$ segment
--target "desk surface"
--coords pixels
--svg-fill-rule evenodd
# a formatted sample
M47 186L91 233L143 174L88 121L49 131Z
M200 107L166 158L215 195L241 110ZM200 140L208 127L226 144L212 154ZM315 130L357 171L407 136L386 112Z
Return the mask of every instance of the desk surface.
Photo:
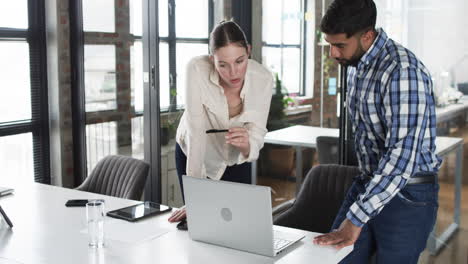
M459 102L455 104L451 104L443 107L436 107L436 119L437 123L444 122L449 120L458 115L463 113L468 110L468 96L463 96L459 101Z
M86 229L85 207L68 208L63 205L69 199L86 199L101 198L105 199L107 211L138 203L133 201L41 184L33 183L26 186L10 186L15 188L15 194L0 198L0 203L12 220L14 225L13 229L9 229L4 222L0 224L0 263L32 263L36 264L91 263L105 263L109 264L130 263L280 263L337 263L342 257L351 251L351 247L338 251L328 247L321 247L313 245L311 241L318 234L301 230L278 227L281 229L306 235L304 239L275 258L271 258L203 243L190 240L187 231L178 231L174 225L167 222L169 213L147 219L137 223L129 223L124 221L107 218L105 226L106 248L97 250L89 248L87 244L87 235L81 231ZM114 236L113 232L130 232L142 227L150 227L148 232L166 231L163 235L135 242L109 239ZM110 230L110 221L120 221L125 227L120 231Z
M339 129L335 128L326 128L298 125L297 125L266 133L265 142L266 143L291 146L295 146L315 148L316 146L316 138L319 136L332 136L339 137ZM436 153L443 155L459 145L459 144L463 144L463 139L454 137L436 137Z
M267 133L265 137L265 143L275 144L282 145L295 146L315 148L316 146L316 138L319 136L330 136L339 137L339 130L335 128L326 128L298 125L289 127L273 131Z
M265 143L293 146L316 148L316 138L319 136L332 136L339 137L339 130L335 128L326 128L298 125L293 126L273 131L267 133L265 137ZM468 96L464 96L457 104L453 104L443 107L437 107L436 109L437 123L447 121L457 114L468 110Z

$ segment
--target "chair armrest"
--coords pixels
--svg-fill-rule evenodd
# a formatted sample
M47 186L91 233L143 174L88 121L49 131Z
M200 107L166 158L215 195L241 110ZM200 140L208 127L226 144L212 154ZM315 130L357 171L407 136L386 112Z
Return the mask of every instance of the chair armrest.
M295 201L295 199L291 199L277 206L272 209L272 213L273 217L277 216L284 212L290 208L291 208Z

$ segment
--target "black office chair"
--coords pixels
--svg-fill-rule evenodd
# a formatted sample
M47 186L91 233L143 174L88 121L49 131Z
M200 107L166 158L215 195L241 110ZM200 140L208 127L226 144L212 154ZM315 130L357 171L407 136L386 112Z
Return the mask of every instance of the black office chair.
M317 152L319 164L339 164L338 160L339 138L330 136L320 136L316 138L317 148ZM354 166L358 166L357 156L356 155L354 145L353 143L349 143L348 148L347 154L348 160L347 165Z
M76 188L78 190L102 194L122 198L136 200L140 200L143 192L150 165L141 160L135 159L131 157L114 155L109 155L100 160L91 173L81 185Z
M335 218L348 190L352 183L354 177L360 174L358 167L329 164L330 165L319 165L311 169L307 175L303 184L295 200L288 202L276 207L273 211L274 224L289 227L315 232L324 233L329 232Z

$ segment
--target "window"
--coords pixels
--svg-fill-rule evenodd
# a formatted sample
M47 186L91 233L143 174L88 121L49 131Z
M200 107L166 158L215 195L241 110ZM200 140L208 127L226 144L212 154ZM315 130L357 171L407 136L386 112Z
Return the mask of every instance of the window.
M28 182L34 180L45 183L50 183L49 160L48 121L45 49L45 38L43 1L34 1L21 0L17 1L0 1L0 59L0 86L3 90L0 104L0 174L9 181Z
M83 27L76 30L83 31L84 42L83 47L83 61L76 62L79 64L83 63L83 73L85 109L75 109L78 113L84 110L85 120L86 169L89 173L104 156L115 154L130 156L143 160L144 152L143 95L144 91L143 70L143 0L130 1L119 3L113 0L96 1L92 0L82 0L82 11Z
M98 0L100 1L92 0L83 0L83 30L89 32L115 32L115 15L114 0ZM134 2L139 2L138 0Z
M183 107L184 103L185 83L185 68L188 61L195 56L208 54L208 39L213 10L212 1L208 0L163 0L159 2L159 34L160 38L159 51L160 56L159 61L160 91L160 107L162 112L179 107Z
M75 164L75 175L86 175L103 156L114 154L125 155L140 159L144 159L144 149L151 141L149 137L144 135L145 127L152 127L145 122L144 93L149 73L144 71L146 60L156 53L153 49L153 41L158 41L159 55L156 70L156 79L160 82L159 95L162 112L183 107L183 82L187 60L194 56L208 53L208 38L212 0L169 0L155 1L141 0L123 1L105 0L101 1L83 0L71 2L71 14L76 16L76 23L71 26L71 36L77 40L72 42L72 59L77 77L74 89L74 119L80 121L74 123L75 142L77 157ZM150 10L155 7L159 10L158 36L154 37L155 25L144 26L156 16ZM151 92L149 97L154 96Z
M304 61L303 57L305 53L302 35L304 24L303 16L305 8L302 0L283 0L273 1L263 0L263 45L262 52L263 56L262 60L264 65L271 69L282 81L289 94L293 94L304 95L305 93L303 82L303 77L305 69Z
M85 76L86 98L86 111L89 112L103 110L111 110L116 109L116 78L115 45L86 45L84 48L84 66L86 70Z

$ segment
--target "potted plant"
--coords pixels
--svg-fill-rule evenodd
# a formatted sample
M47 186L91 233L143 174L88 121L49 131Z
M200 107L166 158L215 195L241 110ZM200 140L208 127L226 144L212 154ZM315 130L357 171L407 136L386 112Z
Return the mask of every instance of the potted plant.
M288 146L270 145L267 144L262 151L261 170L262 174L277 178L281 178L289 175L294 168L294 149ZM275 82L274 93L272 96L267 124L267 128L269 132L290 126L287 120L284 110L292 100L289 96L286 88L282 84L282 82L279 78L277 73L275 73Z
M160 128L161 135L160 139L161 141L161 145L167 145L171 139L175 138L176 133L177 129L183 110L177 108L174 102L177 95L176 89L171 89L170 93L172 97L171 103L167 112L161 115L161 130Z
M272 131L290 126L286 120L286 116L284 111L287 106L289 102L294 101L289 96L286 88L282 85L282 81L279 78L277 73L275 73L275 91L272 96L267 124L268 131Z

